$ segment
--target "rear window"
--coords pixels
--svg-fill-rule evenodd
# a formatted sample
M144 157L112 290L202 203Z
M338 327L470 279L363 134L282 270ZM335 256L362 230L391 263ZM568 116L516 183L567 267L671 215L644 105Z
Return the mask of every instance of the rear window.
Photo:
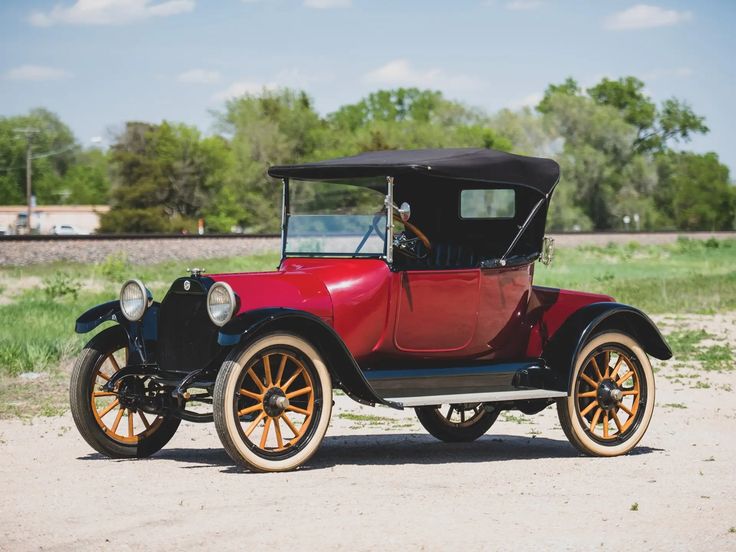
M460 216L464 219L482 219L513 218L515 215L515 190L511 189L470 189L461 191L460 200Z

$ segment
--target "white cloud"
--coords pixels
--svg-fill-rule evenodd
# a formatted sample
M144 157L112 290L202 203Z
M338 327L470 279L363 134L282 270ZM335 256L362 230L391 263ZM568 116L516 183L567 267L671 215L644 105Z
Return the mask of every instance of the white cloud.
M505 4L506 9L513 11L526 11L533 10L543 5L543 2L540 0L511 0Z
M69 6L58 4L49 11L35 11L31 13L29 20L33 26L46 27L58 24L94 25L114 25L123 24L155 17L165 17L192 11L195 6L195 0L167 0L155 2L148 0L77 0Z
M239 81L234 82L225 89L213 95L212 99L216 101L224 101L239 97L245 94L251 94L256 95L261 93L264 91L277 89L278 87L275 82L262 83L251 81Z
M304 6L307 7L317 9L347 8L352 5L352 0L304 0Z
M507 107L513 110L520 109L527 107L535 107L541 101L544 96L542 92L535 92L527 95L523 97L514 99L509 102L508 103Z
M452 91L467 90L477 88L478 83L475 79L464 75L451 75L438 68L432 68L425 70L417 70L405 59L395 59L366 74L363 80L369 84L384 86L414 86L422 88L432 88Z
M611 30L623 30L644 29L676 25L691 19L693 14L689 11L680 11L667 9L656 6L644 4L637 4L627 9L607 17L604 22L604 28Z
M32 65L23 65L18 67L11 69L5 73L4 78L8 80L27 81L43 81L63 79L71 76L70 72L60 69L46 66Z
M212 84L220 81L221 77L220 73L216 71L201 69L192 69L182 73L177 76L177 80L182 83L199 84Z

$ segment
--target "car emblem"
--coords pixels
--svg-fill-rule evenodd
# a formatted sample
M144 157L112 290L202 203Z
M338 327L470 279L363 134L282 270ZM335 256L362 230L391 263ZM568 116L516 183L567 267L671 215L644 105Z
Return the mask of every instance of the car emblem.
M183 286L183 287L185 291L189 291L191 286L191 285L189 280L185 280Z

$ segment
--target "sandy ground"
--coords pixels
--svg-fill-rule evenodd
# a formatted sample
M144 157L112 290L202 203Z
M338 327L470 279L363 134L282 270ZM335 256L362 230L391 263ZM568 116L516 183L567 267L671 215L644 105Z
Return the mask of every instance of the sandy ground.
M473 444L450 445L434 441L415 421L413 413L362 407L338 395L330 431L318 453L304 469L286 474L253 474L236 469L222 450L213 426L184 423L168 447L147 460L114 461L93 453L77 433L70 416L19 421L0 420L0 546L1 550L158 550L178 548L232 550L311 550L400 548L414 550L566 549L577 550L736 550L736 372L706 372L694 361L657 363L657 406L649 432L630 456L609 459L583 458L567 443L553 407L536 416L503 415L488 434ZM657 317L666 330L703 327L715 336L714 342L736 347L736 315L716 316ZM350 420L345 413L377 415L379 420Z

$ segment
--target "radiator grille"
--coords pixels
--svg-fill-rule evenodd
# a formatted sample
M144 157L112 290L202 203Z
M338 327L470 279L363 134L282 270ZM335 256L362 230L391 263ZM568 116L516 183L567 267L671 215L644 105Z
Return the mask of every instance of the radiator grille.
M220 348L217 342L218 329L208 317L206 305L207 289L202 281L192 278L181 278L174 283L161 304L159 316L159 364L162 369L169 371L186 372L205 367L219 354ZM184 282L190 282L185 287Z

